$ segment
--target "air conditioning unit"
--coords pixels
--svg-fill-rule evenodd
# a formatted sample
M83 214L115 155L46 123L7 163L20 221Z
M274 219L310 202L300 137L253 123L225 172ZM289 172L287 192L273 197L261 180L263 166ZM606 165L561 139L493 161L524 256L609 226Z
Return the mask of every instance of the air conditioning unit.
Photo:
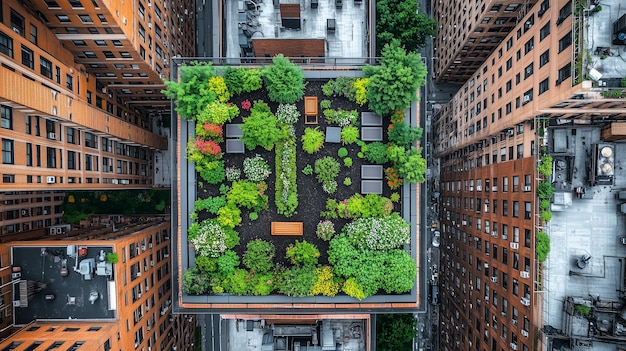
M519 250L519 243L513 242L510 243L510 248L513 249L517 250L518 248Z
M141 298L142 294L140 290L137 294L138 298Z
M154 266L154 261L150 261L150 266Z
M524 191L526 192L530 192L531 190L531 186L527 185L528 186L524 186Z
M142 245L141 248L142 251L146 251L146 245Z
M21 277L21 272L13 272L11 275L12 279L20 279Z
M467 225L467 221L463 220L462 223L462 225L466 226Z
M14 300L13 302L13 306L16 307L20 307L20 301L18 300Z
M524 330L522 330L521 333L524 337L528 338L529 334L528 331Z
M492 275L491 280L493 283L497 283L498 279L498 278L497 276L493 276Z
M27 216L28 215L28 211L26 210L22 210L21 212L22 216Z
M119 183L118 179L112 179L111 182L113 184L118 184Z
M56 139L56 134L54 132L50 132L49 134L48 132L48 138L51 139Z
M137 278L138 277L142 275L140 271L139 270L136 274Z
M512 128L508 130L508 133L510 137L514 136L514 131Z
M482 186L476 186L476 191L482 191Z
M14 26L12 28L13 31L21 35L21 32L19 28Z
M125 179L123 179L118 182L121 184L126 184L126 185L130 183L129 180Z
M530 304L530 299L527 297L523 297L521 300L522 305L527 306L531 305Z
M498 233L496 231L492 231L491 235L493 236L491 237L496 237L497 238L498 237Z
M163 258L168 258L169 257L169 253L165 253L163 256L165 257Z
M492 188L492 192L497 192L497 186L493 186Z
M148 28L152 29L152 23L148 23Z
M489 268L489 264L485 262L484 264L484 268Z
M46 182L49 184L55 183L56 181L56 177L54 176L47 176L46 178Z
M523 98L523 102L524 104L530 102L530 96L528 95L524 95Z
M511 343L510 346L511 350L516 351L517 349L517 344L515 343Z
M151 330L151 326L149 324L147 327L148 332L149 331Z
M530 277L530 273L527 271L520 271L520 277L522 278L526 278L526 279Z

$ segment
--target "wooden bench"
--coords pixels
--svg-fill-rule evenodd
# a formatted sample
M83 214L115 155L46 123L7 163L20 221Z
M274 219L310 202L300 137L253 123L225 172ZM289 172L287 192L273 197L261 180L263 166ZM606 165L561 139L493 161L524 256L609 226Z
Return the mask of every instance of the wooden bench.
M318 100L317 96L306 96L304 98L305 120L305 124L318 124Z
M290 235L297 236L303 236L303 222L271 222L271 235L282 236L286 236Z

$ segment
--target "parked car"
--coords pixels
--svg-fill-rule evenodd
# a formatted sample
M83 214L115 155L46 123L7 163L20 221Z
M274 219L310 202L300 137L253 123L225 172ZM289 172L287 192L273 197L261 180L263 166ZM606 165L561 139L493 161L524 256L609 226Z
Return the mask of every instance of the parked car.
M435 247L439 247L440 245L440 232L438 231L434 231L432 241L432 245Z

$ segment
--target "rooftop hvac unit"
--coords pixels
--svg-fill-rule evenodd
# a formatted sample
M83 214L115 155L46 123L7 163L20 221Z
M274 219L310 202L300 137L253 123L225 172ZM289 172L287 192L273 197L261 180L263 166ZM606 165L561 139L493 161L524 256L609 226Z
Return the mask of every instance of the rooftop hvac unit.
M46 177L46 181L48 184L52 184L56 182L56 177L54 176L48 176Z

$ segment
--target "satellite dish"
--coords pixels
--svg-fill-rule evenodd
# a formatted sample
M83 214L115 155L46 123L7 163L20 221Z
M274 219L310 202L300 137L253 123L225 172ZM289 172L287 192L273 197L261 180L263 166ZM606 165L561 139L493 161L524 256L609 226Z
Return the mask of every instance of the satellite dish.
M626 33L621 32L621 33L618 34L617 37L619 40L624 41L626 40Z

